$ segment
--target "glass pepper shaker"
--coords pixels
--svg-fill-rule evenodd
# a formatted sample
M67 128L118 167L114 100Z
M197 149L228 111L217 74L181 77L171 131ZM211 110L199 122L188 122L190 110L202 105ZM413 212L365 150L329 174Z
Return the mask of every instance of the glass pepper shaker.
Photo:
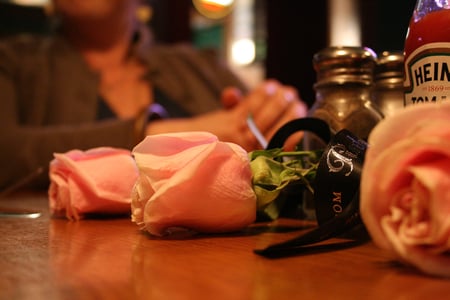
M402 52L398 51L383 51L378 57L374 74L374 83L372 97L373 102L381 111L385 117L392 115L397 111L404 108L404 88L403 84L404 68L404 57Z
M371 100L371 91L373 84L373 75L377 57L374 51L367 47L347 46L335 46L323 49L314 55L313 60L313 64L317 78L314 88L316 92L316 98L314 103L309 112L309 116L321 119L328 123L333 134L342 129L346 129L350 131L355 135L363 140L367 140L369 134L375 125L384 117L381 111L375 106ZM307 147L311 149L314 147Z
M370 48L349 46L337 46L326 48L313 55L313 64L317 78L314 88L316 92L316 99L309 112L309 116L324 120L330 126L332 135L345 128L360 139L367 140L369 134L373 128L384 116L371 100L371 90L373 86L373 76L377 55ZM325 149L327 145L315 135L305 131L303 145L304 150ZM315 207L312 193L305 191L303 195L303 203L302 208L306 216L311 219L315 217Z

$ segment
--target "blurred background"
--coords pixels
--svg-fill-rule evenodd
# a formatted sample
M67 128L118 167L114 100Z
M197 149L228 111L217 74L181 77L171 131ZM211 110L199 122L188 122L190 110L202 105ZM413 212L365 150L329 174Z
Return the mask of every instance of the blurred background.
M393 1L389 0L306 0L299 1L277 0L147 0L147 5L141 13L148 19L148 24L153 30L156 40L163 43L190 43L197 47L206 47L215 49L220 56L249 86L253 86L265 78L275 78L286 84L292 85L299 89L304 100L311 105L314 100L314 91L315 73L312 66L312 56L321 49L330 45L367 46L379 53L385 50L403 50L403 45L410 17L416 0ZM47 34L51 28L47 15L49 0L0 0L0 38L13 34L24 32Z

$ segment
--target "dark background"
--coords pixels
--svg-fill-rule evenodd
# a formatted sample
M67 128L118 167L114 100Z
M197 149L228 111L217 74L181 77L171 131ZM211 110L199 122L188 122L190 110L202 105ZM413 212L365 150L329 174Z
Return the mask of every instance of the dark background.
M267 0L267 43L266 76L280 79L283 83L293 85L298 88L303 98L308 104L312 104L314 97L313 85L315 81L315 73L312 66L312 56L327 45L328 38L327 31L327 0L307 1L299 1ZM394 1L390 0L359 0L359 8L361 17L362 35L362 44L379 53L385 50L403 50L403 45L411 15L415 4L415 0Z
M327 0L301 1L273 0L256 0L259 7L264 6L264 16L259 16L264 20L265 28L266 50L264 63L267 77L275 78L286 84L292 85L298 88L304 100L309 104L313 103L314 95L313 85L315 81L315 73L312 67L312 55L327 45ZM379 53L384 50L402 50L409 20L415 4L415 0L394 1L390 0L359 0L362 27L363 45L371 48ZM190 18L191 0L149 0L154 7L155 12L151 24L158 40L165 43L192 42L192 33L190 27ZM19 32L25 31L46 34L48 30L48 25L45 21L45 15L41 8L19 7L8 4L0 0L0 37Z
M266 77L275 78L286 84L295 86L300 92L304 100L311 105L314 100L314 94L313 85L315 81L315 72L312 66L312 55L327 45L328 38L327 31L327 0L304 1L270 0L254 0L258 2L264 2L265 9L266 43L266 57L265 61ZM359 0L359 8L361 19L363 45L371 48L379 53L385 50L402 50L410 18L412 14L416 0L395 1L391 0ZM160 18L155 18L155 31L160 40L167 42L190 41L191 33L188 29L189 15L177 12L177 6L186 13L189 9L191 1L187 0L170 1L165 0L153 1L158 4L157 9L160 13ZM173 22L178 19L182 22Z

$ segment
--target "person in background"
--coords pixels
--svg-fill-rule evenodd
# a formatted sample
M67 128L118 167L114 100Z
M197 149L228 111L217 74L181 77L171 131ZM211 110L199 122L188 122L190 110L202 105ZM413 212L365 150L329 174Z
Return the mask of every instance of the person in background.
M86 149L102 146L118 147L131 149L147 135L172 132L200 130L212 132L221 140L239 144L248 151L260 148L256 139L247 126L246 119L251 114L262 133L269 139L280 126L290 120L305 116L307 108L294 88L283 85L275 80L267 80L251 91L210 52L195 49L186 45L158 45L153 42L147 25L139 22L136 12L141 4L139 0L53 0L53 7L59 23L54 33L49 36L22 35L3 39L0 43L0 97L2 105L0 112L0 188L4 189L37 170L44 170L34 185L45 187L48 183L48 177L45 171L55 152L64 152L74 149Z

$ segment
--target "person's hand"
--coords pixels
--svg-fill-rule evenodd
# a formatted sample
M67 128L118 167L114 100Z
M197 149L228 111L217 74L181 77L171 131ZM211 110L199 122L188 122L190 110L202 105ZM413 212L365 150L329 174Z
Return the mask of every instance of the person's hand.
M297 93L293 87L285 86L274 80L270 80L263 83L253 91L244 96L239 89L230 87L223 90L221 101L224 108L190 118L176 119L165 119L153 121L147 125L146 132L147 135L153 134L184 131L207 131L217 136L221 141L236 143L248 151L251 151L262 148L254 135L250 130L247 124L247 118L251 115L255 121L256 125L268 141L278 129L288 121L305 116L307 111L307 107L305 103L301 101ZM285 148L290 150L300 141L300 135L294 135L285 143Z
M234 109L238 106L245 106L243 110L247 112L247 117L251 113L256 125L268 141L280 127L289 121L306 116L308 107L300 98L295 88L281 84L275 80L267 80L247 95L243 96L239 90L231 87L224 90L222 94L222 103L225 109ZM297 144L302 135L296 134L286 142L286 148L291 148Z

